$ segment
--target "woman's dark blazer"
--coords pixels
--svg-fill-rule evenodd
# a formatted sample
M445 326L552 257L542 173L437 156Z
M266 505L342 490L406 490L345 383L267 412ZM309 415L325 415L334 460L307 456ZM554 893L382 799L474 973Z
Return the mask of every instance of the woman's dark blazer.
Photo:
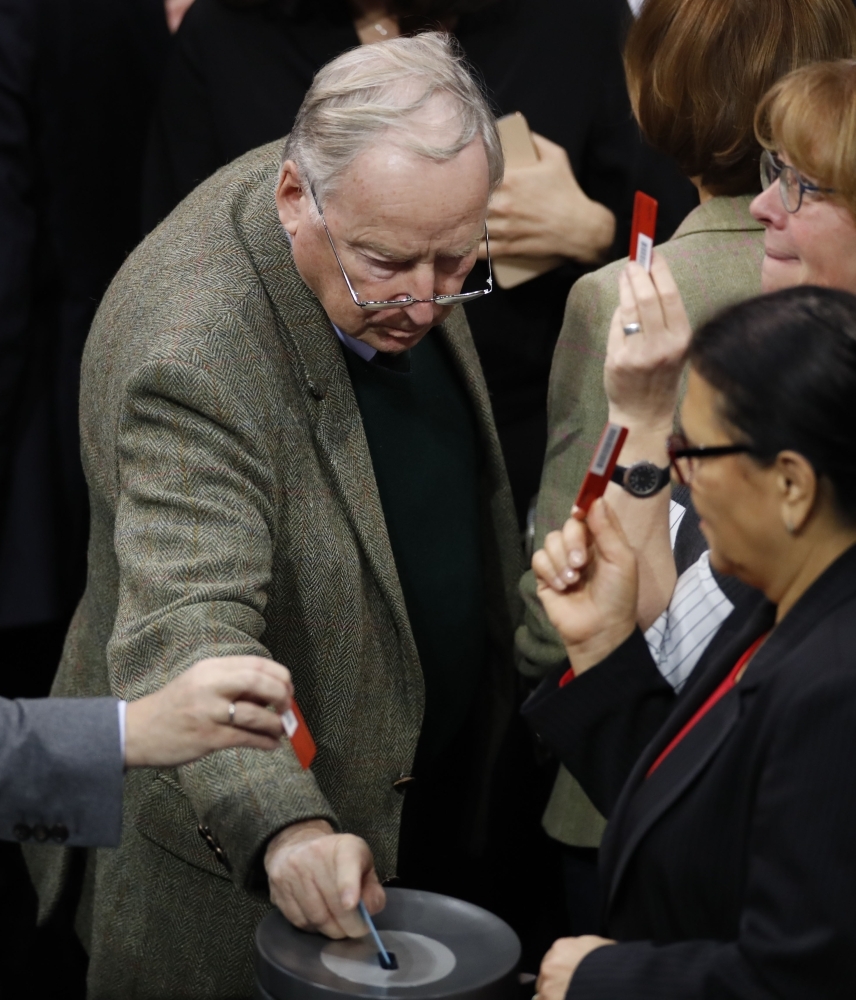
M548 677L523 708L525 715L544 741L551 745L609 821L601 852L603 933L621 944L596 950L584 959L573 977L567 1000L677 1000L696 997L777 1000L856 997L856 550L854 546L836 561L802 597L753 658L742 679L685 737L647 779L651 764L719 684L754 640L772 627L776 608L761 597L725 624L679 697L659 675L639 630L603 662L560 689L561 667Z

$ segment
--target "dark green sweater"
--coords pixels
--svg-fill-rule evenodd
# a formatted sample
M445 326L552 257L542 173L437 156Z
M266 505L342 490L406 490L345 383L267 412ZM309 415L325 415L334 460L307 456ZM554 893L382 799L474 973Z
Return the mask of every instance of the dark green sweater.
M486 624L477 496L480 453L477 428L468 395L435 330L430 332L414 349L400 356L377 355L369 363L343 347L366 433L391 544L424 677L426 705L417 758L418 764L435 760L461 729L483 669L486 645Z

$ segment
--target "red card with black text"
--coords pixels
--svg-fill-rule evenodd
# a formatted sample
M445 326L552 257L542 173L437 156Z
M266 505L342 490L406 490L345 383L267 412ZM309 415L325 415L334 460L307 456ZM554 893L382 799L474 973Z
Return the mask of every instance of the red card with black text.
M305 769L309 768L313 761L317 751L316 745L297 703L293 700L291 708L284 713L281 717L284 730L290 741L301 766Z
M638 190L635 194L629 257L631 261L637 261L644 267L646 271L650 272L656 229L658 202L653 198Z

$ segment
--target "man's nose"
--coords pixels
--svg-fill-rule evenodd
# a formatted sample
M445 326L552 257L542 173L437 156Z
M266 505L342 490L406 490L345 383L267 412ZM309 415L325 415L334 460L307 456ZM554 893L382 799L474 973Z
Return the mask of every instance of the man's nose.
M428 265L415 268L412 277L410 293L415 299L430 300L436 294L435 289L436 277L433 265ZM436 306L431 301L423 301L407 307L406 311L411 320L415 323L422 325L433 321Z
M782 202L779 182L777 180L753 199L750 208L750 212L754 219L766 226L772 226L776 228L782 228L786 221L786 211Z

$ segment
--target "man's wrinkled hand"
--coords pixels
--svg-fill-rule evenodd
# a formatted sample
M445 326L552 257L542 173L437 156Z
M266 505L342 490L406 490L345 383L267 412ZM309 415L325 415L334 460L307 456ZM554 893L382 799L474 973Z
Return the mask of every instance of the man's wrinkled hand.
M372 915L378 912L385 906L385 894L377 878L371 851L364 840L351 834L336 834L325 820L308 820L288 827L270 841L265 856L265 866L269 882L271 900L293 925L303 930L318 932L335 939L364 937L368 930L357 909L361 898Z
M536 985L536 993L539 1000L564 1000L570 986L573 976L582 960L593 951L603 946L615 944L614 941L591 935L560 939L556 941L543 959Z
M491 199L488 216L491 255L498 258L512 256L543 257L562 256L588 264L599 263L614 240L615 218L609 209L587 197L576 180L567 154L564 148L533 132L532 137L540 158L538 163L531 166L506 169L504 180ZM484 243L479 252L482 259L486 256Z

